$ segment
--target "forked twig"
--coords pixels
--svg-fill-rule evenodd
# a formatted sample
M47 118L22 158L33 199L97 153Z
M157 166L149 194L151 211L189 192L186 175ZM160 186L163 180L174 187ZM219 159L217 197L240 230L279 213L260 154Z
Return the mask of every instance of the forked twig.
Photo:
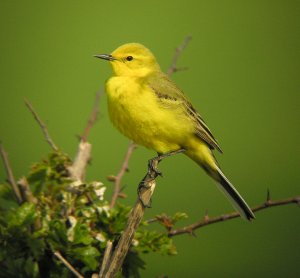
M174 73L180 71L180 70L184 70L187 68L178 68L177 66L177 62L179 57L184 49L185 49L192 38L191 34L190 36L189 34L188 36L186 36L182 44L176 48L175 53L173 57L172 62L168 70L167 71L167 75L170 76Z

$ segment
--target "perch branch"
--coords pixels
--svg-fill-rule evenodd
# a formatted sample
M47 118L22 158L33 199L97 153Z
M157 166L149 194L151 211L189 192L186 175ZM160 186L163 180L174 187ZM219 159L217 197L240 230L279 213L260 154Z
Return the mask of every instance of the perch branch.
M185 227L172 230L168 232L168 236L171 237L187 233L188 234L194 234L195 230L214 223L222 222L239 217L241 216L236 212L231 212L233 213L226 214L216 217L210 218L206 213L205 218L201 220ZM291 204L296 204L300 205L300 195L295 197L285 199L277 200L271 200L270 197L269 190L268 192L267 199L263 204L253 207L252 210L254 212L260 211L269 208L277 206L281 206Z
M23 200L19 189L17 185L13 174L12 169L9 162L7 154L4 149L1 142L0 143L0 149L1 155L4 165L7 175L7 179L10 185L11 185L15 195L19 204L21 204Z
M25 99L26 100L24 100L27 107L30 111L34 118L38 123L40 127L41 128L46 140L51 147L54 151L58 151L58 148L53 141L50 136L46 126L42 121L36 112L31 104Z
M145 208L142 204L138 198L136 203L132 210L128 219L127 227L125 229L112 256L110 263L106 271L102 277L111 278L115 277L120 268L121 267L129 249L134 236L135 232L141 221L144 214ZM145 185L147 186L147 190L143 190L141 193L140 198L142 198L144 203L149 203L152 195L155 189L156 183L154 179L148 182L145 181L149 179L147 174L147 178L144 178ZM154 174L153 172L149 175Z
M54 254L71 272L77 277L79 278L83 278L85 277L81 275L67 260L63 257L59 251L55 251Z
M188 36L186 36L182 44L176 48L175 53L173 57L172 62L168 70L167 71L167 75L170 76L174 73L179 71L182 70L183 70L187 68L178 68L177 66L177 62L179 57L183 51L185 49L192 38L191 34L190 36L189 34Z
M120 239L111 258L111 260L106 271L105 272L103 277L108 278L114 278L121 267L131 245L135 232L139 225L143 217L146 206L151 203L151 197L153 194L156 184L155 178L162 173L157 172L157 166L160 161L166 157L179 153L183 152L185 150L181 149L180 150L173 152L154 158L149 161L147 173L140 183L138 191L139 195L133 208L129 216L126 227L122 234Z
M114 192L111 201L110 205L111 209L115 205L116 201L119 196L121 189L121 182L124 175L128 170L128 166L130 158L131 158L132 154L136 147L137 147L135 143L131 142L128 148L121 167L116 177L113 177L114 182L115 186L114 187Z

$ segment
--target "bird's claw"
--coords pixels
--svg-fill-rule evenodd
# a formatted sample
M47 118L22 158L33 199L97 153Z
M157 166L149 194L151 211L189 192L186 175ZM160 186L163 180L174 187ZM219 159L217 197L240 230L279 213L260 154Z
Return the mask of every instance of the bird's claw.
M155 164L156 158L149 160L148 165L149 170L153 172L154 172L154 173L156 177L158 176L163 177L163 173L162 172L158 170L157 166Z

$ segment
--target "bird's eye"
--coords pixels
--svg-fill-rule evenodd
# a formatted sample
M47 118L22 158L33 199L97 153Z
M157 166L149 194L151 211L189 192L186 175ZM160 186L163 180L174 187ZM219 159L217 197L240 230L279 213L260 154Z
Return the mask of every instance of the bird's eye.
M133 59L133 57L131 56L127 56L126 59L128 61L132 61Z

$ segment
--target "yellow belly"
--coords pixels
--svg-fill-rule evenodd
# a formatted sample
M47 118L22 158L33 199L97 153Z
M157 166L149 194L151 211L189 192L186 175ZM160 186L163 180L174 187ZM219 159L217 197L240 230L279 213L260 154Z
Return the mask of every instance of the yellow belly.
M126 136L135 142L148 148L153 149L159 153L163 153L178 149L182 147L193 132L193 125L183 113L180 107L176 110L172 109L168 109L160 104L160 100L146 84L137 83L135 79L124 77L111 77L106 84L106 89L108 97L108 109L111 120L116 127Z

